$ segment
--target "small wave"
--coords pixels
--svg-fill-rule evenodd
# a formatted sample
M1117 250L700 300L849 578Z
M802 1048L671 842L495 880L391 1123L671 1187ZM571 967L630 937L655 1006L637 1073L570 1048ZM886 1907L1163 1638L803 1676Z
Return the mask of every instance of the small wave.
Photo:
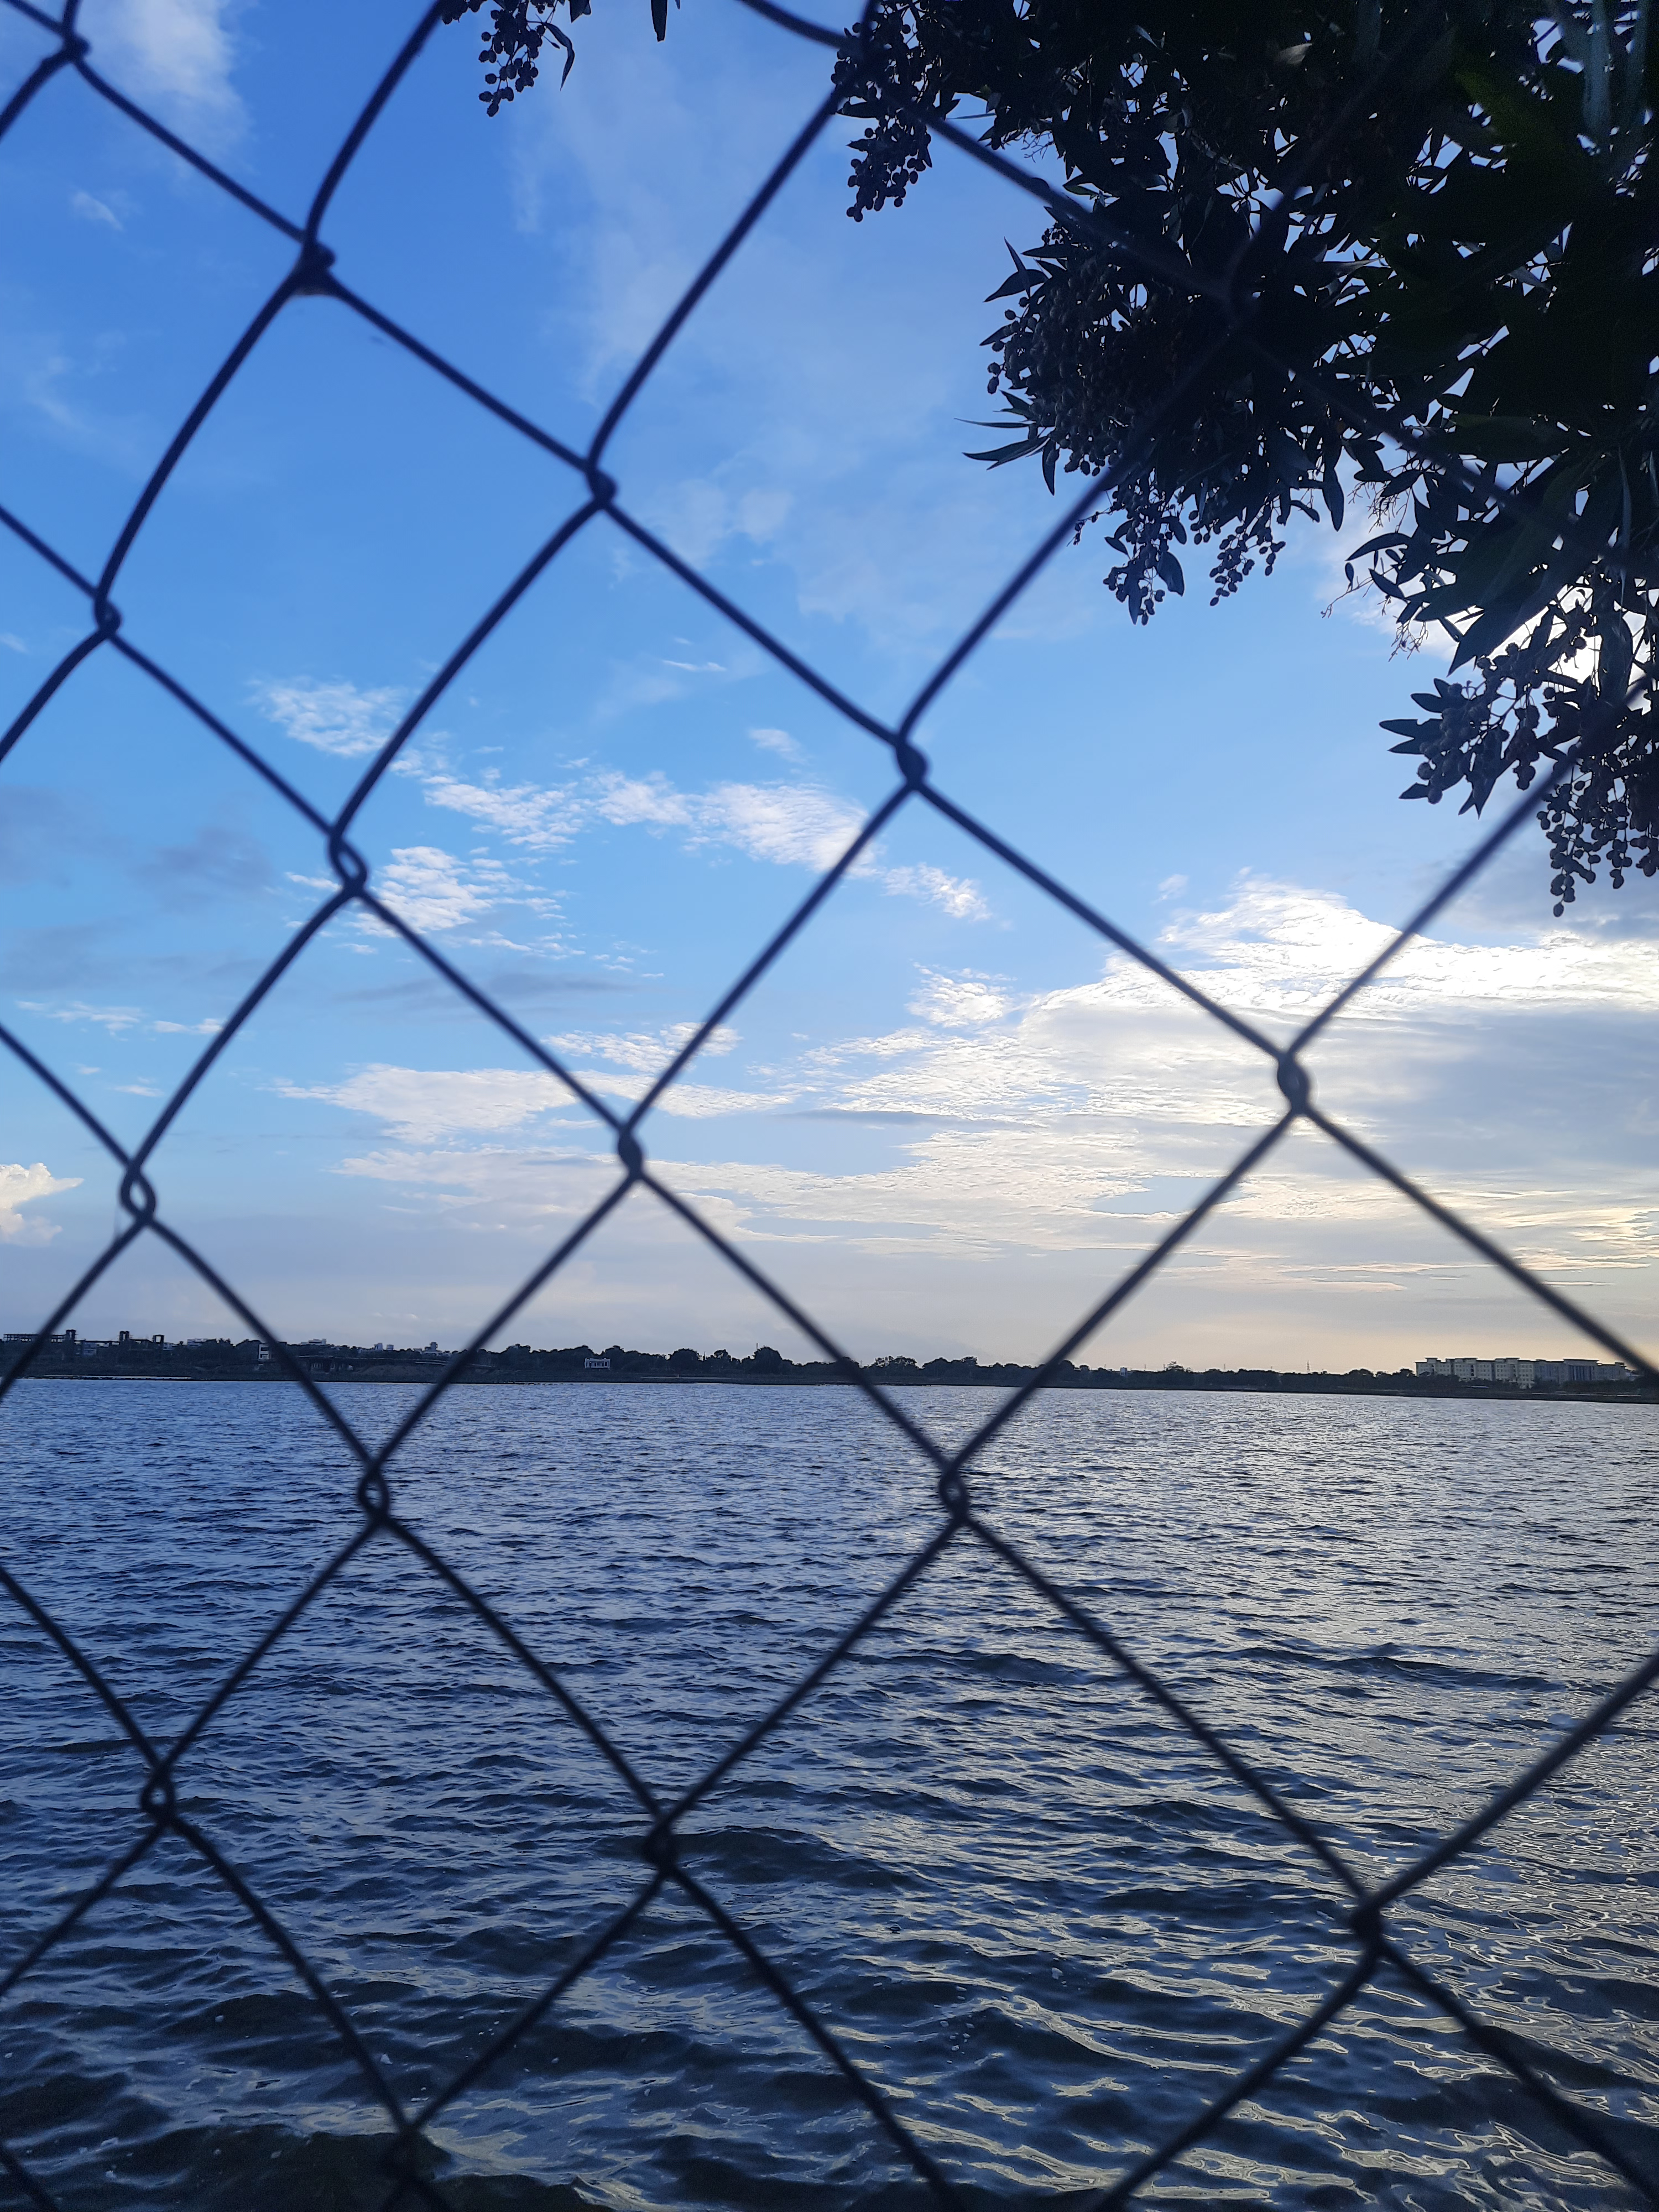
M383 2197L392 2170L386 2164L391 2136L337 2133L301 2134L277 2124L238 2127L175 2128L131 2142L106 2140L80 2168L85 2176L101 2172L106 2192L97 2202L213 2212L356 2212ZM445 2198L456 2212L596 2212L602 2201L568 2184L526 2176L456 2171L443 2153L424 2146L416 2158L416 2170L441 2182ZM50 2163L36 2169L49 2184L53 2175Z
M1252 1657L1278 1661L1322 1672L1376 1679L1394 1679L1451 1689L1485 1689L1507 1692L1559 1693L1565 1686L1553 1678L1529 1674L1517 1674L1404 1656L1390 1644L1381 1645L1366 1651L1337 1654L1277 1640L1253 1644Z

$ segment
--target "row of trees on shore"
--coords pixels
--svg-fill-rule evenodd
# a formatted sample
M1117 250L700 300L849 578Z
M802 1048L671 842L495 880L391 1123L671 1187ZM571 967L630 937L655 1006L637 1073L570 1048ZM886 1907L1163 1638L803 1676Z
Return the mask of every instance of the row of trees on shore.
M736 1357L723 1347L705 1354L686 1346L666 1353L612 1345L599 1352L586 1344L544 1349L517 1342L501 1350L473 1352L457 1379L468 1382L727 1382L741 1384L830 1384L863 1379L889 1386L1017 1386L1043 1371L1035 1364L939 1357L925 1361L894 1353L866 1363L791 1359L769 1346ZM435 1380L458 1356L453 1349L338 1344L316 1339L274 1346L257 1340L198 1339L168 1343L159 1336L94 1341L64 1333L29 1355L32 1339L12 1334L0 1348L0 1372L27 1361L30 1374L60 1379L283 1380L294 1369L323 1382L420 1382ZM1508 1382L1357 1367L1343 1371L1289 1371L1260 1368L1194 1370L1176 1361L1149 1370L1060 1361L1046 1380L1059 1388L1260 1391L1422 1396L1518 1395L1522 1386ZM1526 1395L1581 1395L1588 1386L1599 1395L1655 1395L1652 1384L1598 1378L1593 1382L1541 1382L1526 1389Z

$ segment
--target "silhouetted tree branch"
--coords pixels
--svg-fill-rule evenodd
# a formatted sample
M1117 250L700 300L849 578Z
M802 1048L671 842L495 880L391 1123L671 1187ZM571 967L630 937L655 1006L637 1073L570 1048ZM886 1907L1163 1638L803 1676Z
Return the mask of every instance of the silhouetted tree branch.
M1440 629L1455 641L1450 676L1414 696L1421 715L1383 724L1419 763L1409 799L1459 792L1477 812L1505 775L1523 790L1572 748L1572 767L1542 803L1558 914L1595 872L1659 873L1659 752L1650 695L1658 645L1659 192L1653 154L1659 41L1649 39L1648 0L1552 0L1547 11L1503 0L875 0L836 64L846 113L863 122L851 173L853 218L902 204L930 167L933 126L965 107L991 147L1022 144L1057 156L1080 212L1012 258L988 378L1012 437L973 459L1090 477L1125 464L1094 515L1115 556L1104 580L1137 623L1186 586L1181 548L1206 549L1212 605L1275 562L1293 512L1340 525L1356 492L1376 526L1347 564L1350 586L1382 595L1408 647ZM497 0L487 53L490 110L532 80L557 0ZM1130 435L1210 346L1215 357L1139 455Z

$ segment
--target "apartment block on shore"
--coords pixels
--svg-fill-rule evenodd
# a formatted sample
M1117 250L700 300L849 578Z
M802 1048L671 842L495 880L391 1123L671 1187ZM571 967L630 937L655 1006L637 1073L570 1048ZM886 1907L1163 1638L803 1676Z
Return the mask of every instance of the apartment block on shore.
M1505 1382L1526 1389L1546 1383L1577 1384L1634 1381L1634 1372L1622 1363L1582 1358L1555 1360L1539 1360L1511 1358L1486 1358L1457 1357L1419 1358L1414 1369L1419 1376L1437 1376L1464 1382Z

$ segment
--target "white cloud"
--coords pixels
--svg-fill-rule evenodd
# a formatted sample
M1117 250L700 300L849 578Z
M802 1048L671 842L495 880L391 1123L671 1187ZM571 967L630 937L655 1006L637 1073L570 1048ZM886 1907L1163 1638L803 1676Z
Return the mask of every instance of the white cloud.
M1023 1000L999 992L986 977L926 972L910 1008L927 1025L809 1052L799 1068L798 1107L896 1124L896 1160L856 1174L821 1173L764 1160L657 1164L684 1193L725 1205L732 1233L812 1244L830 1236L871 1255L958 1261L1095 1253L1112 1270L1149 1245L1282 1109L1271 1063L1125 957L1113 956L1097 981ZM1651 1173L1638 1054L1659 1000L1650 951L1553 933L1491 947L1437 939L1415 947L1323 1037L1313 1054L1320 1095L1340 1120L1425 1177L1441 1196L1540 1270L1597 1302L1621 1276L1638 1292L1659 1261L1659 1185ZM1316 1133L1302 1133L1243 1188L1180 1266L1225 1276L1235 1303L1269 1286L1322 1283L1401 1292L1417 1279L1485 1279L1479 1263ZM1285 1029L1320 1006L1392 933L1331 895L1246 879L1224 908L1175 919L1159 945L1168 957L1198 951L1206 965L1190 971L1224 1005ZM1593 1139L1573 1104L1568 1070L1641 1095ZM1597 1023L1593 1047L1567 1042L1566 1020Z
M1160 946L1198 982L1235 1008L1285 1023L1304 1021L1395 938L1394 927L1365 918L1337 896L1244 876L1227 906L1212 912L1179 912L1161 936ZM1640 940L1605 941L1563 927L1541 932L1525 941L1494 946L1425 937L1413 941L1353 1004L1350 1019L1452 1017L1510 1009L1659 1012L1659 968ZM1126 995L1160 993L1164 988L1138 969L1121 977Z
M776 487L754 487L738 491L714 478L685 479L646 499L641 518L694 568L704 568L726 544L738 537L762 546L775 538L793 505L790 493Z
M1031 997L973 971L920 972L913 1026L803 1049L793 1064L738 1072L732 1089L677 1085L663 1106L690 1119L792 1113L866 1124L842 1169L829 1138L811 1168L794 1166L767 1120L732 1125L723 1159L677 1159L659 1123L653 1167L728 1237L789 1251L765 1263L859 1344L874 1329L913 1349L945 1332L985 1356L1049 1342L1156 1242L1283 1110L1271 1061L1124 957L1111 956L1095 981ZM1321 1098L1334 1114L1548 1279L1639 1336L1659 1267L1659 1182L1652 1170L1650 1084L1641 1071L1659 985L1643 949L1551 933L1487 947L1436 939L1324 1036L1312 1056ZM1441 1342L1546 1354L1570 1334L1507 1288L1483 1263L1315 1131L1298 1129L1228 1201L1115 1329L1109 1358L1194 1356L1278 1365L1336 1351L1336 1364L1396 1364ZM1265 1023L1304 1018L1388 933L1335 896L1248 878L1214 911L1174 917L1159 949L1190 960L1219 999ZM611 1169L599 1128L580 1182L574 1155L550 1177L544 1152L465 1138L486 1118L478 1102L430 1095L457 1079L372 1070L373 1080L325 1094L447 1144L428 1152L385 1151L341 1164L344 1172L407 1186L497 1231L535 1211L567 1212ZM684 1030L561 1036L586 1081L614 1097L637 1098ZM527 1102L494 1091L504 1071L477 1077L499 1133Z
M907 1009L935 1027L976 1027L1003 1018L1014 1002L995 986L998 980L968 970L953 976L924 969L922 985Z
M17 1003L26 1010L65 1024L85 1024L103 1028L112 1036L126 1034L142 1027L155 1034L214 1035L223 1025L211 1017L189 1024L161 1018L147 1022L141 1008L122 1006L103 1006L76 1001L56 1006L41 1002L21 1000ZM94 1069L82 1069L82 1073L96 1073Z
M375 1063L357 1071L340 1084L308 1086L283 1082L276 1086L280 1096L295 1100L313 1100L373 1116L386 1124L392 1138L420 1146L465 1135L492 1135L520 1128L544 1114L573 1106L582 1108L560 1080L539 1071L494 1068L427 1071ZM722 1115L764 1111L788 1103L786 1093L746 1091L684 1083L670 1087L659 1110L683 1118L703 1119ZM643 1095L651 1078L667 1056L660 1043L653 1042L657 1058L647 1071L619 1073L614 1068L572 1070L592 1091L631 1102ZM631 1039L605 1040L617 1060L629 1059ZM582 1045L585 1039L551 1039L555 1048Z
M758 861L823 872L837 861L867 818L857 805L817 785L724 782L702 792L684 791L659 770L641 777L607 769L580 781L546 786L467 781L442 767L418 769L428 803L477 821L525 850L555 852L597 823L683 832L688 850L727 848ZM977 884L929 864L884 865L873 850L860 855L853 872L889 892L936 905L956 920L982 921L991 912ZM340 722L360 700L397 699L397 694L356 694L349 685L283 689L281 704L267 710L306 724L290 732L319 743L307 730L334 712ZM798 750L786 732L758 731L750 734L775 750ZM329 744L336 751L366 750L377 740L370 735L362 741ZM351 696L337 708L334 696L342 692ZM266 687L269 698L283 687Z
M807 1049L793 1064L756 1069L758 1085L672 1086L661 1111L690 1118L794 1111L890 1125L893 1158L853 1173L796 1169L767 1158L657 1164L686 1193L718 1206L733 1234L943 1259L1131 1254L1142 1249L1283 1110L1272 1062L1125 956L1111 955L1097 981L1025 998L981 973L922 970L912 1006L919 1025ZM1606 1128L1592 1146L1565 1089L1562 1019L1595 1018L1607 1081L1628 1071L1659 1001L1659 978L1644 948L1551 933L1486 947L1439 939L1417 947L1322 1039L1313 1056L1320 1096L1346 1124L1425 1172L1439 1194L1565 1281L1650 1270L1659 1255L1659 1196L1634 1120L1609 1158ZM1398 1288L1420 1271L1475 1264L1316 1134L1302 1133L1244 1188L1183 1265L1231 1271L1237 1286L1307 1274ZM1245 878L1223 908L1174 917L1159 943L1170 957L1200 956L1194 972L1221 1001L1264 1023L1305 1019L1389 934L1336 896ZM377 1116L403 1141L515 1129L562 1099L550 1078L500 1069L432 1074L380 1066L309 1095ZM689 1031L683 1026L658 1032L574 1032L550 1039L590 1088L636 1100Z
M599 780L597 808L604 818L616 824L684 829L690 848L726 845L758 860L824 872L838 860L867 818L854 804L816 786L724 783L700 794L680 791L659 772L641 780L611 773ZM866 851L854 866L854 874L879 882L889 893L937 904L955 919L985 920L990 911L977 885L927 864L882 866L875 851Z
M789 732L779 728L755 727L747 732L750 740L763 750L775 753L798 765L805 759L803 749Z
M773 1110L790 1103L794 1093L785 1091L750 1092L675 1081L656 1103L653 1111L681 1118L704 1119L725 1115L754 1113ZM592 1090L632 1103L644 1096L650 1080L643 1075L617 1074L609 1070L573 1069Z
M677 1024L654 1033L609 1034L588 1032L567 1033L543 1039L548 1046L568 1060L577 1056L597 1057L633 1073L653 1078L696 1032L693 1024ZM700 1057L725 1055L739 1042L738 1033L726 1025L717 1026L701 1048Z
M552 850L568 842L581 827L583 807L568 789L524 785L503 786L495 781L470 782L442 771L426 775L422 782L428 803L463 815L497 831L511 843L531 850Z
M81 1177L55 1177L42 1162L32 1164L0 1163L0 1242L40 1245L50 1241L58 1234L58 1224L19 1212L19 1208L34 1200L48 1197L80 1186Z
M234 136L245 121L241 104L231 82L233 55L227 25L229 0L87 0L79 25L91 42L94 64L107 70L126 92L186 113L198 130L210 125L221 138Z
M761 786L732 783L719 786L694 803L694 842L726 842L757 860L822 872L834 864L862 827L862 811L830 793L805 786Z
M0 632L0 647L21 654L27 654L28 648L23 641L10 632Z
M405 1194L419 1194L422 1210L449 1212L483 1206L504 1207L515 1228L548 1216L574 1216L592 1206L604 1182L615 1181L618 1170L613 1154L538 1146L533 1151L483 1144L418 1149L385 1147L341 1160L337 1171L343 1176L398 1186Z
M295 1100L315 1100L372 1115L386 1122L395 1138L419 1145L459 1133L493 1133L518 1128L544 1113L577 1103L563 1084L549 1073L532 1069L419 1070L374 1063L359 1070L340 1085L312 1086L278 1083L278 1095Z
M17 1003L27 1011L69 1024L83 1023L102 1027L112 1036L132 1030L143 1023L142 1009L128 1006L100 1006L77 1001L54 1007L41 1002L21 1000Z
M486 859L466 863L437 847L395 848L389 863L374 873L372 886L386 904L412 928L422 932L447 932L481 917L511 898L544 908L548 902L535 898L499 864Z
M631 779L615 772L607 772L597 781L597 796L592 801L600 817L619 826L643 823L656 827L671 825L689 826L692 820L692 802L659 772L645 779Z
M108 227L119 233L125 227L118 215L105 202L82 190L77 190L71 194L69 204L72 211L85 220Z
M858 807L827 792L808 786L722 784L702 794L679 791L659 771L640 780L612 772L599 779L595 805L600 817L617 826L678 827L688 831L690 846L726 845L757 860L823 871L832 866L856 835L865 817Z
M363 689L344 681L320 682L299 679L253 685L253 697L263 713L295 740L336 757L355 757L374 751L391 732L408 695L396 687Z
M970 879L955 878L929 864L897 866L876 871L890 895L908 896L939 906L953 919L969 921L988 920L991 910L976 884Z
M656 1033L607 1034L580 1032L550 1037L545 1041L569 1062L582 1055L608 1061L609 1066L572 1068L592 1091L632 1103L641 1099L675 1054L696 1033L693 1024L677 1024ZM720 1088L678 1079L658 1102L655 1109L672 1116L697 1119L774 1109L789 1103L794 1091L753 1091ZM729 1053L739 1041L738 1032L722 1024L713 1031L702 1048L702 1054L718 1057Z

